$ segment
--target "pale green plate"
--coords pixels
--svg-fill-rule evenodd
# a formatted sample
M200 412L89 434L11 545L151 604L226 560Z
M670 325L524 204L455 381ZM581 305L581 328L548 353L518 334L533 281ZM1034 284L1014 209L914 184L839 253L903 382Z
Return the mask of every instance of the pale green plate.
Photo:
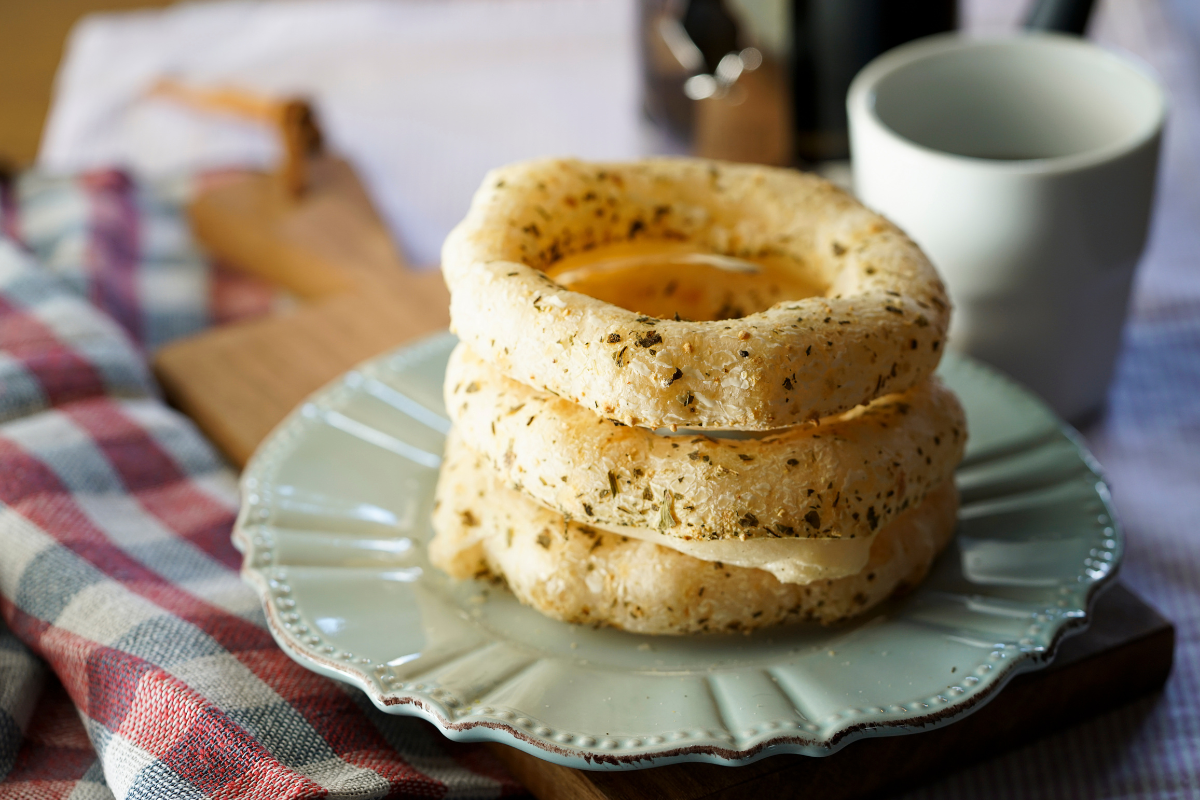
M970 446L957 476L963 499L958 536L919 591L849 624L828 628L803 624L746 635L651 637L557 623L519 604L506 592L482 583L452 581L427 563L433 490L447 422L441 397L442 373L454 338L445 333L371 361L317 393L287 418L259 449L242 478L243 503L233 537L245 554L244 575L261 595L271 629L286 653L319 673L354 684L387 712L424 716L452 739L501 741L557 763L589 769L628 769L688 760L735 764L778 753L825 755L858 738L915 731L954 721L989 700L1012 675L1046 664L1062 636L1085 626L1090 600L1120 562L1124 544L1095 463L1044 405L1006 379L973 361L948 355L940 372L961 397L969 416Z

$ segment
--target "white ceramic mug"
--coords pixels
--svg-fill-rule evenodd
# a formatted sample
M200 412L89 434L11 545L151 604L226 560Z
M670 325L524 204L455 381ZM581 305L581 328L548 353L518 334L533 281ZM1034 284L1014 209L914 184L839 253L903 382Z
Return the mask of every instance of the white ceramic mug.
M956 308L948 344L997 366L1041 394L1062 416L1076 421L1102 406L1118 349L1134 270L1146 239L1166 107L1165 92L1152 74L1134 63L1078 38L1049 34L1028 34L1002 39L972 39L954 35L930 37L894 49L867 65L854 80L847 97L855 190L863 202L893 220L926 251L945 279Z

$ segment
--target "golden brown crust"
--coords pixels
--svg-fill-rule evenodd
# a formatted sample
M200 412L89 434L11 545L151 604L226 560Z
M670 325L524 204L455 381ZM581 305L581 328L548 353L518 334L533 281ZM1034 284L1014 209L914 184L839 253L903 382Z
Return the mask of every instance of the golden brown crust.
M821 178L793 171L690 159L655 159L629 164L592 164L568 160L542 160L509 166L489 173L465 220L450 234L443 251L443 268L451 294L452 329L480 355L508 375L627 424L769 429L839 413L886 393L906 390L931 374L939 360L951 310L942 283L922 252L900 230ZM784 302L742 319L702 322L651 319L558 286L542 272L564 256L602 245L639 239L685 241L726 256L788 258L828 287L827 296Z
M934 378L817 425L800 425L759 438L740 439L658 435L644 428L617 425L577 405L507 378L461 344L452 354L447 367L445 391L447 411L467 445L487 457L502 480L571 519L608 529L649 528L682 539L849 538L870 536L951 476L965 448L965 416L955 396Z
M503 579L522 602L555 619L575 623L612 626L639 633L676 634L746 630L793 621L814 620L829 624L863 612L897 592L916 585L954 533L958 494L951 479L935 489L920 505L905 512L875 537L866 568L853 576L803 585L782 583L767 572L703 561L662 546L597 530L563 517L496 481L485 459L463 447L453 435L448 443L447 458L438 486L434 525L437 533L429 548L431 561L458 579L491 575Z

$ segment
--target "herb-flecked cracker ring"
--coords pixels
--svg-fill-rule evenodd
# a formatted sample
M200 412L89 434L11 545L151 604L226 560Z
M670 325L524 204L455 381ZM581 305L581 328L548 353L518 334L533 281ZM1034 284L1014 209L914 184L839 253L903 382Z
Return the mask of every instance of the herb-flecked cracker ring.
M739 439L691 434L661 435L645 428L614 423L568 401L504 376L461 343L448 358L445 387L446 410L465 444L491 461L500 479L570 519L619 532L624 528L650 528L680 539L837 538L868 537L950 477L962 456L966 440L965 415L956 397L935 378L824 421Z
M502 485L483 457L473 453L452 433L446 442L445 458L437 488L433 523L436 534L428 548L432 563L458 579L491 575L503 579L520 601L553 618L574 623L611 626L644 634L680 634L745 630L804 620L832 623L863 612L895 594L918 584L954 532L958 502L953 479L933 489L922 503L907 510L873 537L863 569L844 577L805 584L783 583L767 571L703 560L660 545L599 530L579 520L569 521L523 494Z
M769 429L827 416L914 385L932 373L940 358L951 309L941 280L921 250L897 228L822 178L789 170L688 159L653 159L629 164L599 164L568 160L539 160L503 167L488 174L465 219L445 241L442 268L451 293L451 326L463 341L509 376L578 403L600 415L631 425ZM608 244L682 242L703 251L740 258L782 260L824 289L824 295L783 302L736 320L696 321L651 318L561 286L544 273L563 258Z

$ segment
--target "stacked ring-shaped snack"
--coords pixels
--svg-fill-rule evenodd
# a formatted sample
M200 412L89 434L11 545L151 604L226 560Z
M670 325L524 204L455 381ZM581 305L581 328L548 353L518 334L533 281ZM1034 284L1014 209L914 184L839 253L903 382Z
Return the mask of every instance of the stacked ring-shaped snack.
M958 504L952 476L966 441L965 418L956 398L933 377L949 320L949 303L934 268L905 234L820 178L791 171L695 160L663 159L623 165L546 159L491 172L442 252L454 330L462 341L448 365L444 395L452 422L434 516L433 562L454 576L503 579L522 601L555 618L651 633L745 630L790 620L836 621L863 611L922 578L952 533Z

